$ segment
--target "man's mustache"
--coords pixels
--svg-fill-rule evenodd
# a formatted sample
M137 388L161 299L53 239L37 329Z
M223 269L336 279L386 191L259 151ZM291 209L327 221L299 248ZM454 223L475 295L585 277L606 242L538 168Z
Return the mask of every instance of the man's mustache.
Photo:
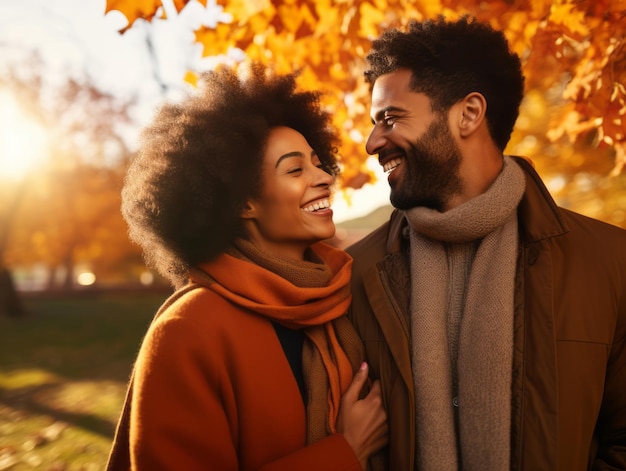
M378 159L379 161L383 161L388 157L391 155L401 154L402 156L406 156L406 152L403 148L395 146L397 147L391 147L382 149L378 154Z

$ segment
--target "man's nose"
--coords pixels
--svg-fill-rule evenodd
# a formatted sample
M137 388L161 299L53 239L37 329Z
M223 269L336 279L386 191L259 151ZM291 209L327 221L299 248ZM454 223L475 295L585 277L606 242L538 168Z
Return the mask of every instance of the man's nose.
M366 151L369 155L373 155L378 153L379 149L383 147L385 143L385 140L379 127L375 125L372 129L370 133L366 142Z

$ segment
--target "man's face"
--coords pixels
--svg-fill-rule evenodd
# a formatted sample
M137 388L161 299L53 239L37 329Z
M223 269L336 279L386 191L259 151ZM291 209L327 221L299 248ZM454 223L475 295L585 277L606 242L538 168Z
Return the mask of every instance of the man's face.
M461 155L455 140L450 131L446 113L433 112L429 98L424 93L416 93L410 90L411 71L402 69L379 77L373 87L371 113L374 126L366 144L366 149L369 154L378 154L379 162L389 174L388 179L391 189L390 199L395 208L407 209L417 206L426 206L442 211L453 196L462 193L462 182L459 172L461 161Z

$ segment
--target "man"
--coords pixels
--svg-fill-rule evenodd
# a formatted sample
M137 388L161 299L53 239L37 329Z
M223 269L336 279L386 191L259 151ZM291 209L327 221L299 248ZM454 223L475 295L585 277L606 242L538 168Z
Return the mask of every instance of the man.
M407 31L389 30L373 43L365 76L372 87L371 117L374 125L365 147L389 173L390 199L396 209L388 222L347 250L354 258L352 319L366 345L372 376L381 380L390 431L387 469L401 471L424 470L626 470L626 231L557 207L532 166L526 160L503 155L523 98L523 77L518 56L510 52L503 34L467 17L452 23L441 18L435 21L412 22Z

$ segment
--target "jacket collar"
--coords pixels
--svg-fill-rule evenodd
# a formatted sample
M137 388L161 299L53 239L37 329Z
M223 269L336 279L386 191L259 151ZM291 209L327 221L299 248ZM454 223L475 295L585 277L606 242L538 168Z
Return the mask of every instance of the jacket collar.
M567 233L569 229L561 214L559 209L538 174L529 160L521 157L511 156L526 174L526 190L518 208L518 213L520 224L520 234L522 242L530 243L557 236Z
M395 208L390 217L389 224L386 252L388 254L398 253L402 251L403 231L408 229L408 222L404 216L404 212Z

